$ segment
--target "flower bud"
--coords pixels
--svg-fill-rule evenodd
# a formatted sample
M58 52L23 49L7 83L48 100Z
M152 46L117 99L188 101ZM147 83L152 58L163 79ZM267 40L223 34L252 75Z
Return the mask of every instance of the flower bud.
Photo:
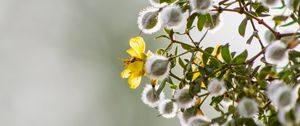
M163 7L167 5L167 3L165 2L161 3L160 1L162 0L149 0L150 4L155 7Z
M294 122L292 118L289 114L289 113L285 111L279 110L278 114L277 115L279 122L285 126L293 126L293 122Z
M176 6L168 6L166 7L162 10L160 15L162 20L163 24L170 28L174 28L174 29L178 28L182 25L183 19L183 14L180 8Z
M286 86L286 85L283 81L279 80L275 80L273 81L268 85L267 90L267 94L270 100L275 100L276 97L275 96L276 93L280 87Z
M251 117L256 114L257 114L258 110L257 103L253 100L248 98L244 98L239 102L238 106L238 110L241 116L247 117Z
M181 108L186 109L191 107L191 106L195 104L196 100L196 98L195 97L190 95L189 89L190 88L187 87L183 88L179 90L176 91L174 95L174 98L180 109Z
M296 120L294 121L298 124L300 124L300 105L298 102L295 108L295 115L294 115Z
M294 93L289 87L285 86L281 87L279 87L274 95L274 99L273 101L274 105L278 107L278 109L283 110L289 110L293 107L295 106L296 101L296 97Z
M260 0L264 6L268 7L272 7L279 3L280 0Z
M151 77L149 78L156 79L161 79L161 80L165 78L168 74L169 70L169 62L168 58L164 57L165 56L152 55L147 59L146 64L146 71L149 76Z
M178 114L178 116L181 126L187 126L188 120L192 117L196 116L195 112L193 111L191 111L188 109L182 112L180 111Z
M177 112L178 108L177 104L176 104L170 100L162 100L159 104L158 108L159 112L163 117L167 118L171 118L175 117Z
M144 103L150 107L152 108L157 107L160 101L164 99L165 96L163 92L159 93L161 94L159 95L154 94L156 93L154 88L151 85L147 84L144 89L142 93L142 97L141 98L143 102Z
M192 10L198 13L200 13L205 14L209 12L209 9L212 5L212 0L190 0L190 3Z
M225 81L219 81L219 80L215 78L216 79L212 79L209 83L207 89L207 90L210 94L212 96L218 96L222 95L226 92L226 88L224 82Z
M208 21L207 23L206 21L205 27L209 29L211 32L213 29L213 32L218 30L221 26L221 21L220 14L218 13L214 14L211 15L212 21L213 22Z
M255 124L258 126L266 126L263 122L259 120L255 120Z
M188 126L209 126L211 122L210 120L203 116L195 116L191 118L188 120Z
M143 33L150 34L154 33L160 30L162 26L162 23L160 18L159 17L159 10L158 8L154 8L150 7L146 9L144 9L144 10L140 12L138 19L138 26L139 28Z
M277 65L278 67L282 67L286 66L289 62L289 58L288 54L287 45L280 41L276 41L272 43L267 47L265 54L266 62L268 62L268 63Z

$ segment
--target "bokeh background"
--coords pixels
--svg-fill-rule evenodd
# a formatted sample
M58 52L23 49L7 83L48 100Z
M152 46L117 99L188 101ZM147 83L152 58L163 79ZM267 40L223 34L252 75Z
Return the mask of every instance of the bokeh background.
M0 0L0 121L0 126L172 126L179 126L178 119L165 119L161 117L157 117L158 112L148 107L141 102L140 95L144 83L136 90L130 90L127 84L127 80L122 80L119 75L122 70L122 59L127 57L125 50L129 48L128 41L130 37L136 36L139 32L136 23L137 16L140 10L148 6L147 0L44 0ZM225 14L223 17L222 27L216 32L210 32L203 43L205 47L228 42L231 42L231 49L240 52L243 50L242 46L249 48L255 53L260 49L257 43L252 45L245 45L245 39L239 36L237 30L238 25L243 17L236 14ZM144 36L147 43L147 49L154 51L158 48L164 47L168 43L163 40L156 40L153 38L159 34ZM209 106L205 105L203 109L206 114L210 117L217 116ZM193 36L198 39L204 33L194 32ZM248 37L252 32L247 32Z

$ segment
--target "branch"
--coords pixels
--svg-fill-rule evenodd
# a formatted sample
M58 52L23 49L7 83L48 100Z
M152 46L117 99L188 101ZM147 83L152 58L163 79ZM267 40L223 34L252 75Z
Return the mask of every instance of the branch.
M214 6L215 9L210 10L212 11L216 11L221 12L225 11L230 12L234 12L242 14L244 14L249 17L257 21L259 25L260 24L263 25L265 27L270 31L271 31L277 40L282 39L280 38L285 37L295 35L300 35L300 32L292 33L282 33L278 32L271 28L272 27L268 25L264 20L257 17L247 11L243 9L238 8L236 9L230 9L219 7Z

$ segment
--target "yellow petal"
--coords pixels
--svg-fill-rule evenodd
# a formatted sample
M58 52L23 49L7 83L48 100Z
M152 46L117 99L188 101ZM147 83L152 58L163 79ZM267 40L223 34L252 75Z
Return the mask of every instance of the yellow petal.
M196 80L200 75L200 72L197 72L193 74L192 81Z
M132 48L129 49L125 51L132 57L140 58L141 60L141 57L139 53L137 52Z
M193 81L197 79L200 75L200 72L196 72L193 74L192 81ZM192 67L192 71L195 71L195 67ZM198 71L198 70L197 69L197 71Z
M217 45L214 50L213 55L217 57L217 59L220 59L221 57L220 49L221 45Z
M128 80L129 87L132 89L136 89L139 85L141 81L142 76L141 78L141 76L134 75L136 74L131 74Z
M131 38L129 43L132 49L133 48L137 53L141 54L144 53L145 49L145 43L143 38L139 36L137 37Z
M203 59L202 60L203 53L201 51L200 55L199 62L201 62L200 66L204 66Z
M141 61L136 61L132 63L128 66L128 68L131 72L131 75L133 73L138 76L142 76L144 73L144 63Z
M193 74L192 81L193 81L197 79L201 74L200 72L196 72ZM201 86L202 88L206 88L205 83L204 85L203 81L201 81ZM193 72L195 69L193 66L192 68Z
M130 72L132 72L128 69L126 69L121 72L121 77L124 78L128 78L130 76Z
M206 89L206 87L204 83L205 82L201 82L201 87L205 89Z

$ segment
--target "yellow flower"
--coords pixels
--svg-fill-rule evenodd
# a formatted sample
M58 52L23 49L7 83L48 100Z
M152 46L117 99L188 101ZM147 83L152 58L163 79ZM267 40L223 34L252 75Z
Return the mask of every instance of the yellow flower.
M221 45L217 45L214 50L213 52L213 56L214 56L218 59L222 58L221 57L220 50ZM202 61L201 63L202 59L202 53L200 53L200 57L196 57L194 61L196 64L201 64L199 65L203 67L204 65ZM196 80L201 74L200 73L200 72L196 72L193 74L192 81ZM205 84L202 82L201 85L201 87L206 88ZM199 71L199 69L197 70L194 69L196 68L192 67L193 72L194 71Z
M214 56L218 59L222 58L221 57L220 49L221 45L217 45L214 50L213 52L213 56Z
M200 72L196 72L193 74L192 81L196 80L201 74L200 73ZM201 81L201 86L202 88L206 88L205 83L204 85L203 81ZM192 67L192 70L195 71L199 71L199 69L195 70L195 67Z
M128 78L128 83L130 88L132 89L136 89L139 85L141 81L142 77L145 73L144 66L146 58L145 49L145 43L142 37L138 36L138 37L131 38L129 42L131 48L126 51L130 56L130 58L124 60L124 66L127 68L121 72L121 77L124 78Z

